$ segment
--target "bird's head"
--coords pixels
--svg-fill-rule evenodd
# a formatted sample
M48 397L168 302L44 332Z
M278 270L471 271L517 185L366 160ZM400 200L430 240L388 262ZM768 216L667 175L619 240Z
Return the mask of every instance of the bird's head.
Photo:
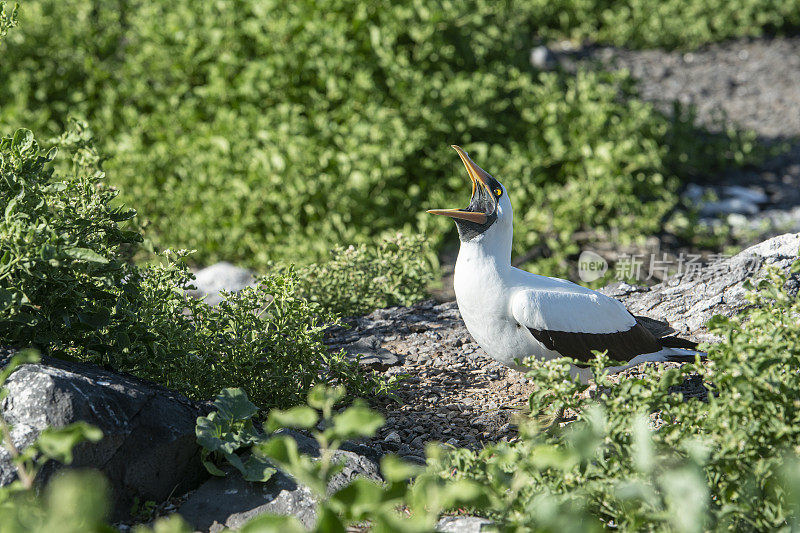
M464 164L472 183L472 195L469 205L464 209L433 209L426 212L433 214L451 217L455 221L461 241L465 242L484 237L489 229L498 230L511 230L513 219L513 211L504 187L488 173L475 164L464 150L458 146L453 145Z

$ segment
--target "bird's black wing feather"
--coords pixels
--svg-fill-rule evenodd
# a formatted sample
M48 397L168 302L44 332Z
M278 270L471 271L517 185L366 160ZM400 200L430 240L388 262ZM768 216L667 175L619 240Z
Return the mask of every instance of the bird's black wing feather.
M582 333L547 330L539 330L528 328L536 339L549 349L582 362L590 362L594 357L592 351L607 351L609 357L613 360L628 361L641 354L657 352L661 349L662 345L647 328L638 322L628 330L614 333Z

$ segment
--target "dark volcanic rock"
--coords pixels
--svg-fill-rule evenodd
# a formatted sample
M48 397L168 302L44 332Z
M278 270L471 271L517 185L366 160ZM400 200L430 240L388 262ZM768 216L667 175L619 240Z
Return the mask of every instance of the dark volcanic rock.
M172 493L179 494L195 487L206 475L201 463L194 430L196 419L203 411L200 406L169 390L135 378L110 372L91 365L45 358L41 364L22 365L7 381L8 396L2 402L3 417L13 426L12 437L17 448L24 448L33 442L43 428L48 426L61 427L81 419L103 430L104 437L99 443L84 443L75 448L73 466L97 468L107 476L112 486L116 518L126 517L135 496L142 501L162 501ZM17 477L6 449L0 449L0 485L7 485ZM45 478L61 465L50 462L42 473Z

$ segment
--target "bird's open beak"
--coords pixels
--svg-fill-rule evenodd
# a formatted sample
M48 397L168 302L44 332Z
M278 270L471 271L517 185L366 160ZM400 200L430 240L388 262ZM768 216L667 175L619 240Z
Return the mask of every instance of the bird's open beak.
M459 155L467 170L469 176L472 182L472 197L474 198L479 186L487 191L491 197L492 193L487 180L491 176L471 160L466 152L458 146L452 145ZM485 224L488 218L486 213L471 211L463 209L433 209L426 211L431 214L447 216L452 218L456 218L480 224Z

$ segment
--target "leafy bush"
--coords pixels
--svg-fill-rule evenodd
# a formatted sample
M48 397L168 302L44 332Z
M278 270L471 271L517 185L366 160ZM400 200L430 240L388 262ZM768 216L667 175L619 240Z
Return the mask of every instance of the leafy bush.
M596 528L613 525L623 530L776 530L798 522L797 490L798 428L796 391L800 388L800 378L796 370L800 360L800 302L789 292L786 275L772 273L750 297L756 306L733 319L718 317L709 326L724 341L708 346L709 364L659 371L649 364L641 378L610 382L601 370L608 358L599 356L596 369L599 387L594 400L578 395L586 388L569 380L567 359L537 365L531 376L540 388L531 398L532 408L552 411L563 404L578 412L578 420L563 431L553 434L533 432L523 424L523 436L518 443L494 445L476 453L460 449L438 464L443 476L475 480L490 491L492 515L510 530L541 526L539 514L531 511L547 502L551 510L577 508ZM712 388L707 403L672 394L670 388L696 372ZM800 272L799 262L795 263L794 272Z
M72 170L56 178L48 164L55 158L58 149L53 147L43 156L30 130L17 130L13 137L0 138L0 209L5 215L0 221L0 338L25 346L35 346L46 352L67 353L81 346L86 354L96 355L102 359L116 344L108 332L126 331L125 325L134 319L119 309L120 289L133 270L125 263L125 247L142 240L138 233L124 229L119 224L132 218L136 212L109 205L118 193L103 184L99 158L93 148L90 133L79 124L61 138L58 144L72 152Z
M721 164L746 159L752 148L747 138L723 138L723 149L708 153L685 117L672 121L638 100L627 75L583 72L576 75L533 72L527 58L531 38L542 26L542 5L518 1L502 3L474 0L456 6L444 1L422 5L412 0L364 4L355 0L281 2L248 0L236 3L132 2L125 0L29 0L21 16L29 22L7 39L0 68L0 99L3 103L2 125L25 123L42 132L59 133L72 113L88 119L99 134L112 182L150 223L148 236L164 247L197 249L195 260L205 264L224 259L263 269L273 261L311 262L325 256L333 245L367 242L398 231L425 233L433 249L454 233L452 225L423 213L425 208L466 204L470 185L449 145L457 141L507 186L518 209L516 254L541 246L551 256L541 271L565 272L564 257L578 250L575 233L588 229L629 241L659 230L662 219L676 203L679 180L687 167L700 174L712 172Z
M122 225L136 213L110 204L117 193L103 184L99 157L93 147L90 134L80 122L59 140L59 145L72 153L72 166L66 174L54 173L48 164L55 158L55 148L42 155L29 130L18 130L13 137L0 138L0 211L5 215L0 221L0 344L35 347L48 354L105 364L169 386L194 398L209 399L223 386L243 387L260 406L285 406L301 402L312 385L318 381L347 384L353 394L368 395L381 383L365 375L341 353L329 354L322 342L323 326L335 323L335 316L302 296L303 289L291 267L261 278L258 285L231 296L217 308L184 296L193 278L183 260L185 252L165 252L160 261L140 268L128 262L142 236ZM372 302L380 297L378 292L371 292ZM336 269L346 268L340 260Z
M6 2L0 0L0 41L5 36L8 30L16 25L17 10L17 6L9 12L6 12Z
M561 0L554 2L537 0L532 3L537 11L542 36L556 39L565 37L637 48L663 47L670 48L695 48L710 42L720 41L731 37L758 36L778 30L790 30L800 25L800 3L796 0L670 0L666 1L652 0Z
M371 246L362 245L336 248L328 261L299 268L297 272L302 293L310 301L317 302L325 309L338 315L353 316L367 313L375 309L397 305L408 306L426 297L428 285L433 281L433 271L426 243L422 236L406 237L399 233L394 237L383 240Z

